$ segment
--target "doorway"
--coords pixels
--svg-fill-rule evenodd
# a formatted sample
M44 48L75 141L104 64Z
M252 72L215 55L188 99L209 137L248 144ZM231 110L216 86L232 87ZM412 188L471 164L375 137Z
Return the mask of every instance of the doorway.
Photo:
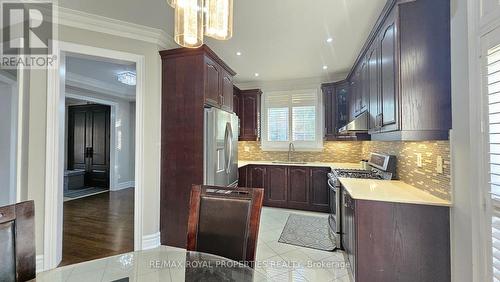
M17 70L0 70L0 156L2 156L0 159L0 206L12 204L16 203L16 186L17 142L18 120L18 93Z
M66 80L64 84L65 106L65 143L64 155L65 162L63 196L64 194L63 217L62 260L59 266L77 263L134 251L135 165L135 121L136 85L129 80L126 84L120 81L119 74L126 72L130 75L136 74L135 63L107 58L71 53L65 53Z

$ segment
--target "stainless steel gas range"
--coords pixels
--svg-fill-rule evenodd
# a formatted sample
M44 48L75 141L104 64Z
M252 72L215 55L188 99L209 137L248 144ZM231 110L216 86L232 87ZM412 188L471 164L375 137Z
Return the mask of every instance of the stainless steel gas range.
M334 238L337 248L341 248L341 233L342 229L341 222L341 195L340 190L341 185L338 178L354 178L371 179L390 180L396 178L396 157L394 156L375 153L371 153L368 163L368 169L333 169L331 173L328 174L328 180L330 203L330 211L329 222L331 234Z

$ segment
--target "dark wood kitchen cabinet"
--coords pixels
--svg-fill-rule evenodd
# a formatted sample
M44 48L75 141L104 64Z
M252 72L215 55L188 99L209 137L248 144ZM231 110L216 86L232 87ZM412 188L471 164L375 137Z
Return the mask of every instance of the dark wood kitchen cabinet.
M309 179L308 175L311 168L305 167L289 167L288 178L288 208L309 209Z
M369 130L372 140L393 141L436 140L448 140L451 127L451 70L450 47L450 1L419 0L415 1L397 0L389 0L373 28L347 78L351 86L349 105L351 121L357 115L365 110L369 110L370 122Z
M345 139L339 136L338 130L347 124L348 120L348 108L349 90L349 86L347 82L343 81L339 83L326 83L321 85L323 95L324 107L325 125L324 138L328 141L340 140Z
M259 89L254 89L250 90L243 90L239 91L239 105L240 131L241 133L239 139L241 141L256 141L260 140L261 116L261 99L262 91Z
M330 168L314 167L309 169L310 189L310 202L310 209L317 211L327 212L329 209L329 193L328 178L327 174L332 170Z
M204 109L207 105L222 108L231 112L232 96L232 77L236 74L211 49L205 45L195 49L183 48L161 51L162 69L161 159L160 202L160 227L162 244L184 248L186 247L186 238L190 191L193 184L204 184ZM222 98L226 96L231 97L230 99Z
M288 168L284 166L268 166L266 169L267 175L266 180L266 184L264 188L267 195L267 204L271 206L278 207L286 208L288 200L287 194L288 186Z
M345 250L355 281L363 282L408 281L451 281L449 214L449 207L362 200L353 199L345 188L341 186L342 204L342 245Z
M327 174L332 169L325 167L280 166L276 165L249 165L244 167L240 168L239 185L241 187L246 186L252 188L264 188L264 205L266 206L325 212L329 212L329 188L327 183L328 179Z

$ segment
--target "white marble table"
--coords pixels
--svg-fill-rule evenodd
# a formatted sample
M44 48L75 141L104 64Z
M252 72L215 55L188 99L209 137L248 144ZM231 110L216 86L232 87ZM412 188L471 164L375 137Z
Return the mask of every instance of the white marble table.
M158 281L260 281L266 281L266 277L249 267L228 259L208 254L197 252L191 252L181 249L162 246L152 250L129 253L58 268L37 274L36 281L50 282L75 281L114 281L118 282L135 281L153 282Z

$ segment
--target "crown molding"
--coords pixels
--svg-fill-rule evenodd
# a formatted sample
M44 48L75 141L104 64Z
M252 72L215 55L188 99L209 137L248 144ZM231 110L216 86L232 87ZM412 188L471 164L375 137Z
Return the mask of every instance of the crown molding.
M279 80L269 81L253 81L249 82L235 83L235 84L240 90L257 89L262 89L263 92L270 91L288 91L293 90L308 89L319 88L322 83L342 81L346 78L347 73L336 73L329 76L328 78L324 77L316 77L296 79Z
M108 34L155 44L164 49L170 49L180 47L175 42L172 37L163 30L114 19L62 7L58 6L58 24L66 26Z
M130 92L128 89L109 83L94 79L89 77L74 73L68 72L66 74L66 84L71 87L79 89L83 89L123 99L129 100L133 100L135 97L135 91Z

